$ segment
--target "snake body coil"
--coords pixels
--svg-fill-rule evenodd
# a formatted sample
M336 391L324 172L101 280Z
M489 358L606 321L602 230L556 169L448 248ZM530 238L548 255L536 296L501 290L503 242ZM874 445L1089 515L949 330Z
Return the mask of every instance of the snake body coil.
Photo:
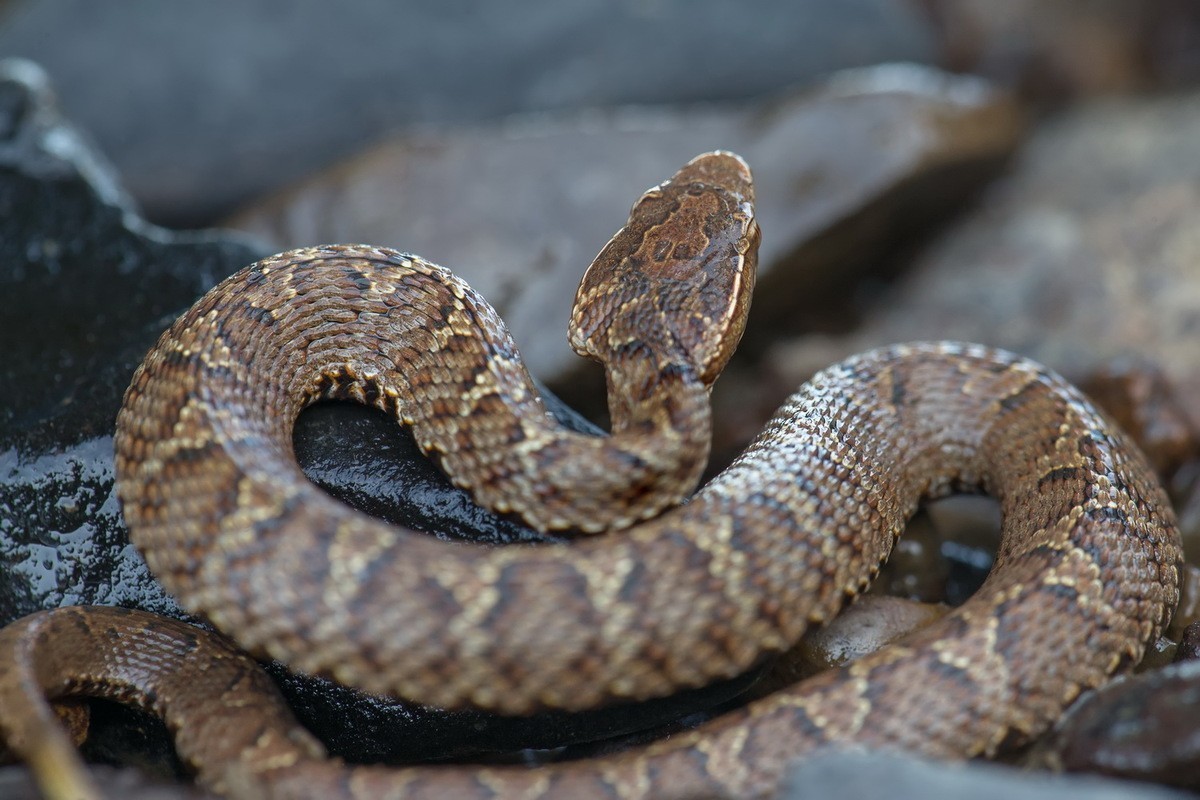
M614 432L610 438L563 437L547 418L507 335L489 307L446 271L411 256L366 246L318 248L274 256L227 279L170 328L135 375L117 424L118 489L132 537L165 587L248 649L363 688L444 706L473 705L514 713L651 697L740 673L767 654L787 648L869 582L919 501L958 489L984 489L1000 500L1004 533L993 571L979 593L947 617L897 644L664 742L601 760L539 768L354 768L319 758L320 748L276 710L252 663L213 638L169 621L146 623L121 611L61 611L7 628L0 638L17 655L0 666L0 725L29 752L40 735L11 723L32 682L53 695L102 686L162 711L178 731L180 752L215 789L278 796L576 796L748 796L771 792L788 760L816 745L855 743L900 747L946 758L992 753L1005 741L1037 734L1081 691L1136 660L1165 624L1178 597L1179 540L1168 501L1142 458L1073 387L1037 364L1000 351L952 343L916 343L864 353L823 371L791 397L742 456L683 505L648 519L695 484L707 450L707 392L742 330L757 241L748 171L729 154L708 154L647 195L583 281L571 335L577 350L606 360ZM561 546L490 548L447 544L367 517L334 501L304 479L291 454L291 426L302 407L321 397L347 397L378 406L413 426L418 442L481 501L545 527L633 526L626 531ZM38 648L61 631L73 630L90 662L59 662ZM103 648L115 638L132 642L161 669L136 671ZM211 696L255 710L256 724L224 725Z

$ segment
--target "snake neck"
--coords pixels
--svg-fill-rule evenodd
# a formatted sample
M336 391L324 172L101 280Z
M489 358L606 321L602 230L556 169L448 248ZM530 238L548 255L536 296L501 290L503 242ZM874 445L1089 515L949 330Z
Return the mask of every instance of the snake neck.
M474 376L446 401L459 404L456 425L454 415L428 413L429 403L419 403L401 418L411 420L421 448L434 456L455 483L470 490L477 503L501 513L512 513L536 529L595 533L632 526L682 502L698 485L709 456L712 429L709 396L711 381L703 380L692 353L658 330L650 330L600 354L605 370L611 431L607 436L586 435L566 428L546 412L538 391L520 361L495 350L486 361L487 379ZM454 441L449 447L436 443Z
M570 431L546 412L532 382L524 372L497 375L496 403L488 405L488 424L461 425L446 431L446 415L431 418L414 409L412 423L419 443L435 443L424 450L434 457L455 483L469 490L477 503L501 513L513 513L535 529L593 533L629 527L678 504L697 487L708 459L711 437L709 390L690 367L663 363L657 354L615 359L605 365L611 433L600 437ZM451 439L452 447L438 446Z

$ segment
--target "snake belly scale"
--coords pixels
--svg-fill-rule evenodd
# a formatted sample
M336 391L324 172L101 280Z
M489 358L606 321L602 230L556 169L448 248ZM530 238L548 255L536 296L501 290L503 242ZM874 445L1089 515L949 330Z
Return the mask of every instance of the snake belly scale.
M1000 501L1004 530L994 569L979 592L953 613L901 642L663 742L598 760L540 768L352 767L320 757L320 747L276 709L217 737L222 705L276 708L253 663L217 637L133 612L73 608L29 618L0 632L0 725L14 749L32 758L53 735L12 709L38 707L31 694L109 693L159 710L177 732L179 752L213 789L251 797L759 796L773 791L789 758L832 743L891 746L947 758L983 754L1044 729L1079 692L1138 660L1177 603L1181 547L1170 505L1143 458L1076 389L1035 362L981 346L941 342L898 345L857 355L818 374L789 399L742 456L682 505L658 513L694 487L708 446L707 394L743 326L758 237L749 172L735 155L702 155L642 199L581 284L571 336L577 351L606 360L614 434L608 438L564 437L548 420L502 324L482 300L442 268L388 249L342 246L292 251L253 265L222 283L172 326L138 369L117 422L117 486L132 537L165 587L248 650L367 689L445 706L472 705L515 713L651 697L733 675L791 644L867 585L920 501L960 489L985 489ZM303 406L324 396L376 404L413 428L419 444L480 501L544 527L629 529L564 545L494 549L448 544L367 517L334 501L306 481L291 456L291 426ZM115 641L143 652L136 670L111 651ZM73 660L52 650L71 631Z

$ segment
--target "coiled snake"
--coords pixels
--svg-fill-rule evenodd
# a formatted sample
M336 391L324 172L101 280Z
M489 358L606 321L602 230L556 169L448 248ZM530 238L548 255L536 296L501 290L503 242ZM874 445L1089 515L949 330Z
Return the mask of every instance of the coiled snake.
M0 728L16 752L73 787L88 786L76 766L46 767L69 748L40 696L93 692L152 707L167 718L181 755L213 790L255 797L757 796L773 791L788 760L815 746L844 743L895 746L945 758L984 754L1043 729L1080 692L1139 659L1148 640L1160 633L1177 600L1180 544L1170 506L1143 459L1079 392L1042 366L974 344L916 343L864 353L823 371L791 397L741 457L684 504L656 515L692 490L708 451L708 392L744 326L758 239L749 171L736 155L703 154L643 197L582 280L570 338L577 351L605 361L613 423L611 437L567 435L546 415L504 327L481 298L439 266L382 248L342 246L293 251L254 264L218 285L168 330L135 373L116 426L117 487L131 536L164 586L247 649L363 688L445 706L473 705L514 713L653 697L741 672L831 615L870 580L920 499L980 487L998 497L1005 522L995 568L977 595L944 619L892 646L670 739L601 760L543 767L354 767L321 758L321 747L294 723L258 667L219 638L175 622L114 609L69 609L35 615L0 632ZM453 545L390 526L337 503L304 479L291 454L291 426L303 406L323 397L352 398L384 409L412 428L420 445L481 502L545 528L633 527L566 545L499 548Z

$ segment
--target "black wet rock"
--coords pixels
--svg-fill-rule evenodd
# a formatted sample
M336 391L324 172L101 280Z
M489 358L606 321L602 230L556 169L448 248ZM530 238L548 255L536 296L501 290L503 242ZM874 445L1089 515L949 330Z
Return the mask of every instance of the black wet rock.
M76 130L59 117L44 73L30 62L11 60L0 63L0 223L0 340L5 354L0 369L6 400L0 408L0 625L39 608L76 603L119 604L178 614L177 607L148 575L140 557L129 547L112 489L112 427L120 399L135 364L170 318L223 276L263 254L242 238L204 234L172 234L148 225L134 214L109 170Z
M1080 700L1059 723L1049 744L1049 760L1070 771L1095 772L1196 790L1200 789L1200 683L1200 661L1188 660L1116 680Z
M298 718L319 731L331 754L355 763L437 763L477 759L483 756L528 764L549 762L592 754L599 748L609 751L660 738L699 725L730 708L755 680L756 673L650 701L617 705L582 713L545 712L524 717L506 718L480 712L451 712L365 695L332 682L288 674L276 665L267 666Z
M779 795L780 800L824 800L829 797L844 800L976 800L1062 800L1181 800L1192 795L1163 788L1090 776L1065 776L1046 773L1028 773L1013 768L981 763L935 763L883 752L832 752L815 755L800 762L791 770L786 788Z
M76 604L120 605L184 617L177 605L156 583L127 538L113 489L112 430L123 392L136 364L171 320L217 281L267 253L246 237L223 232L174 233L150 225L138 216L105 163L58 113L45 74L29 61L0 61L0 338L4 355L0 366L6 401L0 408L0 626L37 609ZM646 711L615 709L584 716L513 721L480 713L451 714L365 698L322 681L290 677L274 668L304 722L347 758L402 757L423 760L466 754L485 742L489 750L546 747L657 725L725 700L741 688L736 683L662 702ZM479 510L417 452L411 436L378 412L352 406L319 406L302 415L296 435L296 454L311 477L332 493L372 513L449 538L496 543L545 539L520 525ZM577 428L590 427L553 401L551 409Z

